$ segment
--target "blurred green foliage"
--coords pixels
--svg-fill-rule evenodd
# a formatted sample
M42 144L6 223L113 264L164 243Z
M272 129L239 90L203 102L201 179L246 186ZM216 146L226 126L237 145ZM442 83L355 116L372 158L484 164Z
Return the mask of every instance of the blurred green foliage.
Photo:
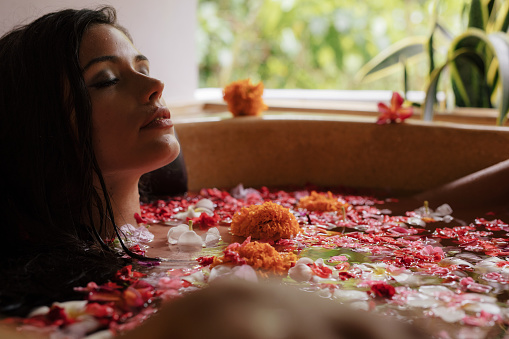
M408 36L429 35L433 0L222 0L199 0L197 41L199 54L200 87L222 87L234 80L250 78L255 82L262 80L266 88L341 89L379 89L402 91L404 85L401 71L369 83L356 81L355 76L361 67L384 49ZM408 66L409 90L423 90L428 74L427 60L413 60ZM446 23L448 30L454 33L461 31L462 2L450 0L442 6L440 15L449 18Z

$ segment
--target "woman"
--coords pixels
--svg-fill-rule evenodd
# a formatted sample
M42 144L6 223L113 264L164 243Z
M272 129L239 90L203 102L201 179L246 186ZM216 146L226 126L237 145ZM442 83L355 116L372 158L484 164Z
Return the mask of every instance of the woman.
M4 161L0 186L3 219L2 228L4 243L0 249L2 278L0 284L0 312L22 313L36 305L74 297L72 287L85 284L89 281L103 281L127 262L107 247L106 242L119 236L118 226L127 223L136 224L135 213L140 213L138 183L142 175L171 163L179 155L179 144L175 136L170 113L162 98L164 83L149 76L149 62L133 45L127 32L116 23L115 12L111 7L100 10L66 10L46 15L5 35L0 41L0 154ZM171 179L182 190L186 171L179 162L179 176ZM136 256L124 246L124 251L132 257Z

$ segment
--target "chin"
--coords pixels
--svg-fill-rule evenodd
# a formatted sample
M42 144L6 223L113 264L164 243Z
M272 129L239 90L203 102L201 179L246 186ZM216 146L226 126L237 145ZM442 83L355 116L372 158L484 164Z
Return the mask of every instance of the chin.
M167 165L174 161L178 156L180 153L180 147L179 142L175 140L176 141L167 145L167 151L163 153L160 159L159 158L157 162L155 162L155 168L150 169L150 171L158 169Z

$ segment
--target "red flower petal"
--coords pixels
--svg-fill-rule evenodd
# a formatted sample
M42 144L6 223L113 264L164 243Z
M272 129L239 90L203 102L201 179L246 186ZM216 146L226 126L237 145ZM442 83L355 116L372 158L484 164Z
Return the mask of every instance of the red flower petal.
M395 110L396 111L401 107L404 101L404 100L398 92L393 92L391 100L391 108Z
M377 297L381 297L390 299L394 296L395 292L395 288L391 285L388 284L384 282L376 282L378 283L374 283L371 287L371 292Z
M378 111L382 113L383 114L387 114L391 112L391 110L386 104L382 103L378 103Z
M316 275L322 278L327 278L332 274L332 270L328 267L324 265L318 265L315 263L311 265L309 265L309 266Z
M376 123L378 124L395 123L399 123L412 116L413 114L413 107L402 107L404 100L399 93L393 92L391 100L391 106L389 107L383 103L378 103L378 111L381 112Z

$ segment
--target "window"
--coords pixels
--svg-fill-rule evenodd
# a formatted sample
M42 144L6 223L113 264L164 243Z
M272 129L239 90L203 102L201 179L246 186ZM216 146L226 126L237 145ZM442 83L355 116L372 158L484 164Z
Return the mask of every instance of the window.
M380 52L394 43L410 36L425 36L430 34L434 1L430 0L258 0L244 1L240 0L200 0L198 7L199 24L198 33L199 87L203 88L212 87L221 88L232 81L250 77L254 82L263 81L266 89L368 90L382 90L403 91L403 73L401 69L384 78L369 82L361 82L357 77L360 68ZM460 29L463 1L440 1L439 16L446 19L446 28L453 33ZM409 90L421 91L424 87L428 69L425 54L409 62Z

